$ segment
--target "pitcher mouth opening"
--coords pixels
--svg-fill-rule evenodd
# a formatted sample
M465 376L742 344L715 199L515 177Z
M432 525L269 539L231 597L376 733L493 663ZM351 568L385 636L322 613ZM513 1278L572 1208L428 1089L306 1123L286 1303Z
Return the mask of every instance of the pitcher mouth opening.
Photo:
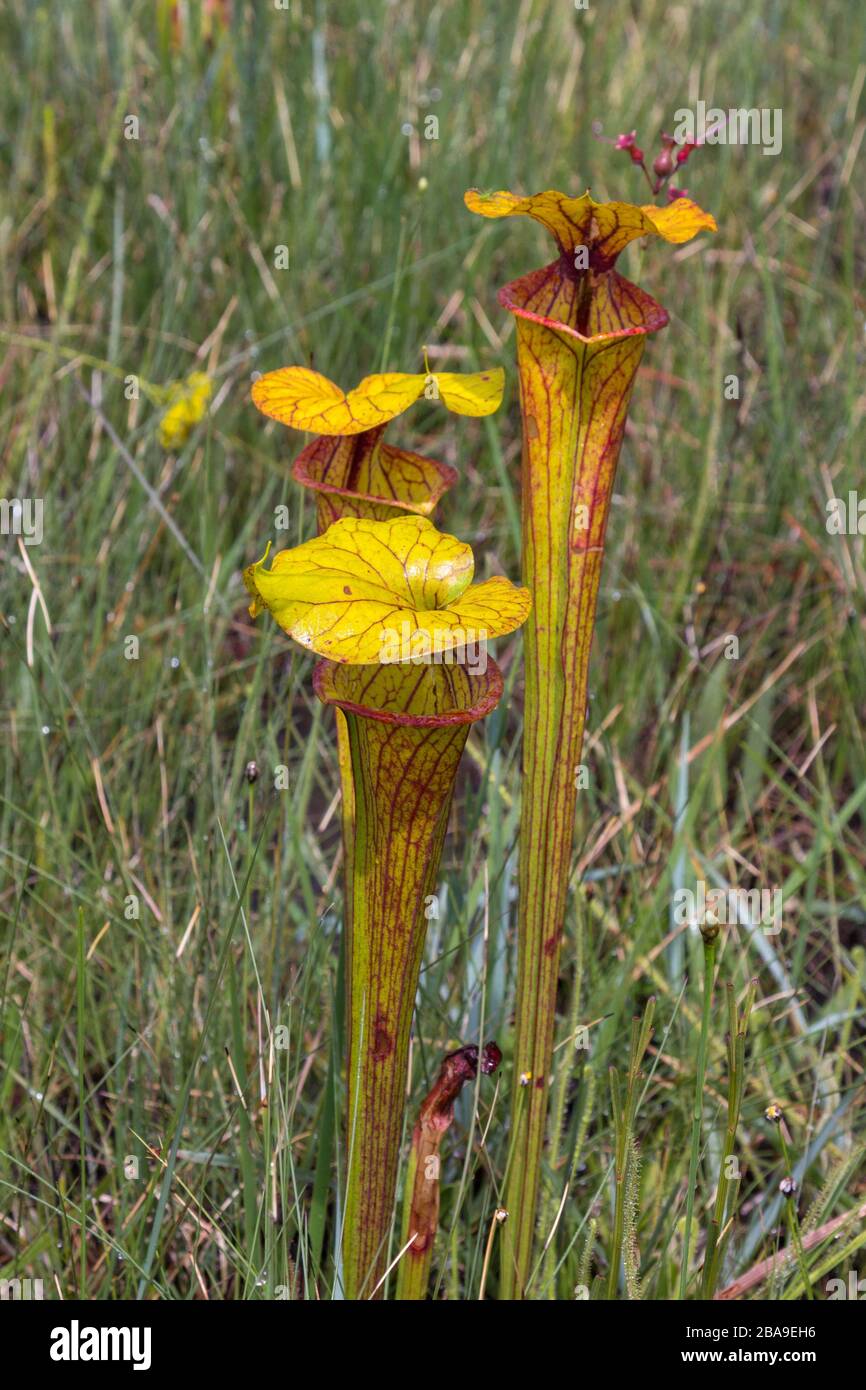
M464 665L415 667L410 665L354 666L323 660L316 665L313 675L314 692L323 703L336 706L346 713L388 724L423 729L472 723L486 716L496 707L503 693L504 683L501 669L488 657L484 673L473 673Z
M669 323L669 314L655 299L612 269L577 271L562 258L506 284L498 292L498 300L503 307L518 316L588 345L598 345L659 331ZM594 316L602 331L581 331L590 326Z

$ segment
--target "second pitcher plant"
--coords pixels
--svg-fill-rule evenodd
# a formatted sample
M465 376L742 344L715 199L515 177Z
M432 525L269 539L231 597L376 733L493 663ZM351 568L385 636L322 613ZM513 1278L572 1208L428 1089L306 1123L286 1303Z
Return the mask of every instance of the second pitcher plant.
M653 234L675 244L690 240L700 229L715 229L714 219L685 197L662 207L596 202L587 194L574 198L551 190L529 197L469 191L465 202L471 211L490 218L525 214L542 223L557 241L558 259L503 287L498 300L516 316L523 438L522 493L523 573L534 603L525 631L525 695L519 883L519 952L512 1151L506 1201L501 1298L522 1297L530 1274L540 1165L544 1143L561 940L565 917L575 812L575 780L584 734L588 666L610 500L630 396L647 335L666 326L668 314L652 297L616 273L616 258L633 239Z

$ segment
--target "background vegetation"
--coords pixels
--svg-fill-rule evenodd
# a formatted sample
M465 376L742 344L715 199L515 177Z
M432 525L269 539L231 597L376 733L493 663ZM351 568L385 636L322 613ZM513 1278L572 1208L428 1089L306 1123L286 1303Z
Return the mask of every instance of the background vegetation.
M489 422L457 420L424 403L398 425L401 440L461 469L440 521L474 544L481 570L519 574L519 425L512 325L494 297L500 283L549 259L546 236L528 223L482 224L462 208L465 187L554 188L645 200L640 173L590 129L636 130L648 152L684 105L781 107L783 153L721 146L694 154L683 181L721 227L686 248L632 248L622 268L670 308L672 325L650 343L632 404L600 602L573 903L566 946L543 1232L552 1236L533 1283L535 1297L571 1299L580 1280L607 1277L614 1140L606 1071L627 1069L631 1018L657 997L635 1131L641 1154L629 1232L644 1297L677 1295L701 1002L700 937L673 923L672 893L695 883L784 890L782 934L725 930L712 1014L692 1246L704 1243L725 1134L727 981L740 999L757 976L737 1153L743 1180L721 1282L735 1280L788 1241L777 1186L785 1170L780 1131L762 1118L771 1100L783 1105L790 1153L814 1227L863 1206L866 622L863 537L827 535L826 500L863 484L863 24L848 0L743 5L607 0L577 12L569 0L363 0L193 4L5 2L0 17L7 76L0 87L2 495L45 499L45 542L26 548L4 536L0 568L2 694L0 1163L0 1277L42 1277L58 1296L174 1298L331 1297L339 1206L341 861L332 721L311 695L310 664L269 624L248 621L239 571L265 548L311 534L315 510L287 475L303 439L263 420L247 399L252 372L306 361L347 387L372 370L420 370L422 343L443 368L507 367L507 402ZM418 1002L411 1084L414 1109L448 1048L485 1034L504 1048L503 1080L464 1097L448 1141L435 1295L476 1299L506 1161L521 683L519 639L499 645L512 697L470 737ZM198 369L215 379L211 413L176 454L161 449L153 399L127 400L125 378L162 385ZM862 1268L866 1227L856 1219L805 1254L821 1298L828 1278ZM744 1296L803 1296L803 1274L794 1260ZM273 530L279 505L289 506L289 533ZM739 375L739 400L723 396L729 373Z

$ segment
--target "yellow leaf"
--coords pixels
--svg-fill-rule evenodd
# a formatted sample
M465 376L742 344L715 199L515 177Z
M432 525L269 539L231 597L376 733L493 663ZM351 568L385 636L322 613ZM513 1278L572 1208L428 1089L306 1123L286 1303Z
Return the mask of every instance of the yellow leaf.
M265 374L252 385L252 400L262 413L296 429L324 435L353 435L383 425L404 411L424 394L431 399L441 399L448 409L458 414L480 416L492 413L502 400L505 374L501 368L475 374L440 373L428 374L385 373L364 378L358 386L347 393L321 374L305 367L287 367Z
M529 594L500 576L471 587L474 565L471 548L452 536L441 533L423 516L406 515L383 521L347 517L334 523L323 535L276 556L270 570L264 567L268 556L245 572L244 580L253 597L252 615L266 607L285 631L298 643L334 661L361 665L423 659L501 636L519 627L529 613Z

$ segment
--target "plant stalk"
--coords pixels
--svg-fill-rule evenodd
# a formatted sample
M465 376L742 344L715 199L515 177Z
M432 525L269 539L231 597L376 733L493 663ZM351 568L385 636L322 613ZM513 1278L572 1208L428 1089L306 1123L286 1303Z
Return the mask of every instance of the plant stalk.
M702 1010L694 1096L690 1155L683 1248L679 1287L679 1300L685 1300L687 1291L690 1244L701 1135L709 1027L711 1012L718 928L714 928L716 935L710 937L710 928L704 938L704 977Z
M751 980L742 1013L738 1018L732 983L727 983L729 1025L727 1042L728 1072L727 1121L724 1146L720 1164L714 1213L708 1230L703 1269L702 1296L706 1301L713 1298L725 1245L722 1235L730 1192L735 1194L737 1179L732 1186L728 1173L729 1162L734 1153L735 1142L745 1084L745 1042L756 991L756 981Z
M646 1004L643 1017L633 1019L630 1058L624 1101L616 1067L609 1069L613 1121L615 1134L615 1154L614 1163L615 1197L614 1229L609 1264L607 1295L608 1300L616 1300L625 1228L627 1178L630 1164L634 1162L633 1140L634 1124L639 1101L638 1086L642 1079L641 1064L651 1037L655 1000L652 995Z
M805 1295L808 1301L814 1301L812 1282L806 1259L797 1212L797 1191L796 1186L793 1191L785 1200L786 1216L790 1237L795 1250L800 1275L803 1281ZM779 1131L782 1150L787 1174L793 1179L793 1173L782 1121Z

